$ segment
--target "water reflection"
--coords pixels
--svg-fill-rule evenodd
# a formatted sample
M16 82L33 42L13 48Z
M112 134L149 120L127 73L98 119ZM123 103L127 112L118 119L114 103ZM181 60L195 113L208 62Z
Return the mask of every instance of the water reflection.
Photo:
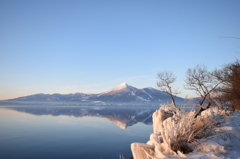
M98 117L103 118L113 123L122 129L126 129L126 128L135 124L139 122L143 123L147 125L151 125L152 123L152 113L160 107L111 107L89 106L85 107L81 106L41 106L42 107L36 106L7 106L9 107L5 107L5 108L27 113L35 115L47 115L58 116L62 115L78 117L90 116L91 117Z

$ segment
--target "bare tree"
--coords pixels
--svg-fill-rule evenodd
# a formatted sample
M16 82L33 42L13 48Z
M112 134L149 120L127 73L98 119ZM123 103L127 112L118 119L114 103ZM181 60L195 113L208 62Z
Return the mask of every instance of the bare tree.
M200 110L196 113L195 117L196 117L203 111L207 109L211 106L211 95L215 89L219 86L220 82L214 77L213 73L208 71L207 67L204 65L197 65L194 69L189 68L186 73L185 87L186 89L195 91L201 98L201 99L199 102ZM203 106L204 103L207 103L207 106Z
M235 62L228 64L223 67L223 69L217 70L215 70L215 74L214 74L217 79L222 82L222 84L218 90L219 92L219 100L224 102L222 103L226 104L225 103L233 109L240 109L240 64L239 60L236 60Z
M171 100L174 106L177 107L175 102L175 98L178 93L178 91L177 90L173 90L172 85L175 82L176 78L174 74L170 71L164 71L166 72L162 72L158 73L159 82L158 80L157 85L161 91L163 91L170 95Z

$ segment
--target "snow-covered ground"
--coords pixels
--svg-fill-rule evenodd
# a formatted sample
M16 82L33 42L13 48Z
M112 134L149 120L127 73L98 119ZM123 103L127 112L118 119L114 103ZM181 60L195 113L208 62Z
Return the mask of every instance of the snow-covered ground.
M174 107L168 106L170 107L163 106L153 114L153 128L154 132L150 136L150 140L146 144L140 143L135 143L131 144L131 147L134 159L149 159L172 158L202 159L240 159L240 111L234 112L225 111L215 107L202 112L201 116L196 119L194 117L194 113L182 111L177 112ZM197 144L190 144L190 141L185 147L191 147L193 151L189 153L183 153L180 151L173 151L170 145L175 142L175 141L176 137L183 138L184 141L192 137L193 131L192 125L196 124L196 120L199 121L203 121L202 119L210 119L214 126L210 125L211 129L207 129L206 130L210 130L213 132L208 139L205 135L204 139L197 139ZM173 116L168 117L170 112L175 112L176 112ZM204 128L208 123L204 121L202 126ZM176 142L180 142L178 140Z
M188 157L186 158L203 159L240 159L240 135L239 133L233 133L235 132L237 131L240 132L240 113L239 111L237 112L231 112L228 117L230 119L223 117L222 120L223 123L221 127L219 127L219 130L224 133L225 132L227 132L223 135L227 138L224 139L224 138L220 136L216 136L216 137L210 140L206 141L207 142L213 142L217 144L219 143L220 145L224 146L225 153L217 153L214 149L214 147L212 151L207 152L195 151L186 155ZM234 132L232 133L229 132Z

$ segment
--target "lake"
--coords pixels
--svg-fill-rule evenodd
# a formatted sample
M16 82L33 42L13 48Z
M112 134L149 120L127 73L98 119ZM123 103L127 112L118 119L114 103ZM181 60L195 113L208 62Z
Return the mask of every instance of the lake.
M0 159L15 159L19 158L30 159L56 159L66 158L77 159L118 159L121 153L125 159L132 157L132 154L130 148L130 144L134 142L139 142L146 143L153 130L152 125L152 113L160 107L140 107L86 106L0 106Z

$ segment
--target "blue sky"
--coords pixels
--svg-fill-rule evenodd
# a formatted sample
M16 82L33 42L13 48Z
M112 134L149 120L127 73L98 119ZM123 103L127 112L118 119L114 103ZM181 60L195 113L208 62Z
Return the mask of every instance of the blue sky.
M180 97L194 96L193 93L182 89L186 70L200 64L208 65L209 70L220 67L224 64L231 62L240 57L240 39L221 37L240 37L240 0L222 0L200 1L187 0L179 1L173 0L165 1L155 0L151 1L135 0L130 1L126 0L83 0L35 0L0 0L0 100L39 93L73 93L77 92L92 93L99 93L110 89L124 82L137 88L152 87L156 88L157 72L171 70L178 78L175 84L181 91Z

